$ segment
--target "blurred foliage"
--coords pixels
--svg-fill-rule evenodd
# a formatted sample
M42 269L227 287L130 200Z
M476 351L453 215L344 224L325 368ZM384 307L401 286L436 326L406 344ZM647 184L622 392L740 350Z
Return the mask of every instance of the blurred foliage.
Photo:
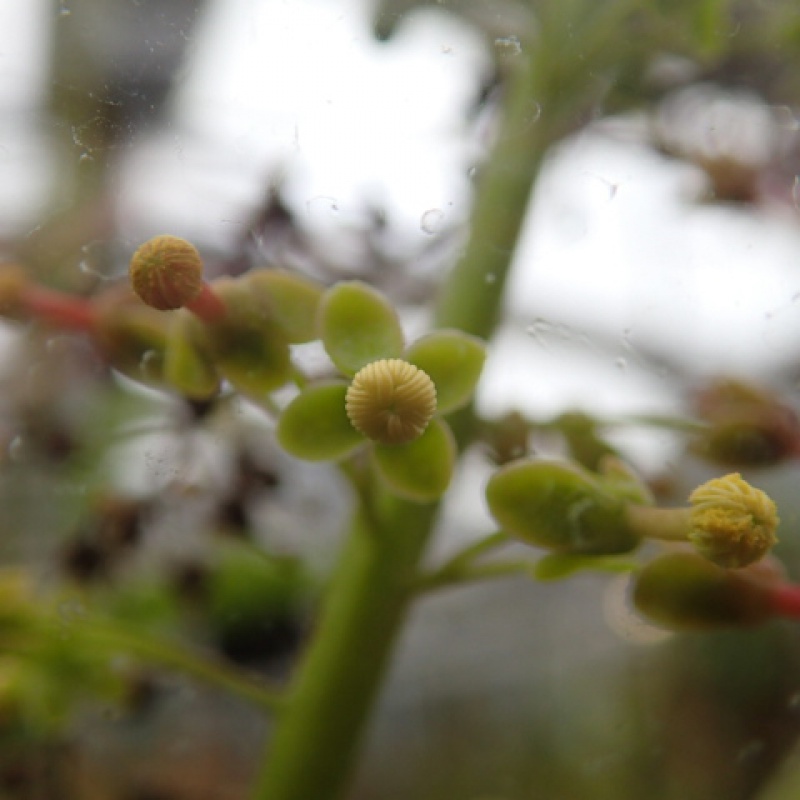
M321 287L274 270L222 285L257 330L269 314L274 336L243 339L227 330L198 359L198 324L184 314L169 329L119 290L104 280L121 271L111 202L115 153L161 119L182 52L203 3L104 3L84 0L59 17L53 39L50 111L69 169L41 225L7 247L33 277L95 300L105 321L89 338L35 320L17 321L0 381L0 648L0 798L80 798L73 757L109 720L81 729L80 721L98 707L147 739L165 705L164 668L201 676L204 667L257 696L266 675L283 680L315 624L317 599L329 577L310 568L311 558L295 540L314 535L325 511L308 521L291 489L299 480L296 465L262 443L272 435L271 422L254 421L216 371L268 406L263 394L289 379L292 348L311 339ZM403 758L376 757L363 770L355 795L364 800L478 800L708 800L781 800L795 793L797 769L778 770L800 734L797 633L790 625L774 622L755 630L676 635L650 647L614 643L616 657L602 662L553 654L581 635L559 620L559 603L572 603L568 588L547 585L556 599L527 630L515 631L507 643L530 636L533 660L552 664L509 689L488 679L483 690L447 695L447 675L433 687L419 750L397 737ZM711 200L757 210L768 178L777 174L784 188L793 186L800 150L796 132L761 163L730 145L717 151L675 132L683 115L704 110L681 91L702 89L716 99L744 91L756 102L794 122L800 112L800 20L794 0L537 0L533 1L379 0L373 18L378 39L391 39L414 14L454 13L484 36L492 67L476 100L498 119L517 72L533 64L527 122L501 172L517 170L519 153L537 147L544 154L593 122L615 115L641 115L652 148L700 166L709 180ZM455 229L412 259L401 260L384 241L385 211L370 205L362 227L348 233L351 246L313 240L277 178L232 253L215 253L209 271L232 279L256 265L251 241L264 239L271 261L287 252L325 285L345 276L382 287L392 302L429 311L440 275L454 258L463 232ZM648 478L659 502L675 503L685 471L720 466L782 470L792 481L798 452L796 405L790 392L731 377L686 391L687 420L648 420L686 445L678 467ZM567 410L551 419L528 419L522 412L479 422L479 457L501 465L553 448L595 473L605 458L623 452L613 433L644 420L610 420ZM544 582L590 571L626 573L639 565L628 558L553 555L525 565ZM205 794L155 778L134 787L103 788L122 798L232 798L211 777ZM103 278L74 268L88 242L95 241ZM787 568L798 570L794 516L788 520ZM392 311L391 349L402 351L403 335ZM255 374L266 357L274 360L274 381ZM584 614L602 626L598 593ZM339 337L352 326L352 308L336 321ZM165 374L174 391L154 393L142 386L161 386ZM257 289L278 299L267 313ZM531 602L528 582L512 602ZM595 576L579 575L580 586L596 587ZM510 210L503 206L497 228L506 225ZM119 33L135 18L137 34ZM432 358L445 372L451 357Z

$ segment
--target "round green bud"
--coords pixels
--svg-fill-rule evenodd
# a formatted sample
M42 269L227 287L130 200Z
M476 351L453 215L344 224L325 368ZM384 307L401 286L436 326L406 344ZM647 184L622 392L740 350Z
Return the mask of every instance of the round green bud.
M137 295L149 306L162 311L178 309L192 302L200 293L203 287L203 264L200 254L192 244L181 238L168 235L160 235L142 244L133 255L129 267L129 273L132 286Z

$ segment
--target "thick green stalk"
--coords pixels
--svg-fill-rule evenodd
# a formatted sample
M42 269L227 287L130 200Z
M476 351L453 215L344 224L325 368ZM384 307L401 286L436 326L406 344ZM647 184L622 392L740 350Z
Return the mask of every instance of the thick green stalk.
M255 797L266 800L333 800L344 792L371 707L379 689L398 632L412 597L419 559L428 540L437 507L418 506L391 499L377 510L377 525L371 525L361 513L357 516L343 553L323 614L290 694L288 707L279 722L269 747L268 760Z
M470 225L470 239L465 253L453 269L443 288L435 320L437 327L454 327L487 339L494 331L501 310L505 284L520 231L525 218L533 185L547 145L549 125L543 123L535 94L536 88L533 66L521 59L512 72L506 89L508 93L502 126L492 156L481 169Z

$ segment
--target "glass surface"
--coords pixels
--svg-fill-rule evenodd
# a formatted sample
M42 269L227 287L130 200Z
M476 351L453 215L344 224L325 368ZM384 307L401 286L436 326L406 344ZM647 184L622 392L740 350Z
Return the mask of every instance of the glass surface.
M201 251L208 281L276 268L327 285L360 279L384 294L400 314L407 345L436 327L437 306L454 268L476 248L512 263L510 275L482 274L487 297L506 283L475 405L483 437L463 453L424 560L425 575L496 529L482 493L501 456L576 457L586 443L623 456L665 507L683 505L694 486L736 470L775 499L782 520L775 564L790 580L798 573L798 437L800 49L794 3L457 0L5 0L0 8L0 266L18 265L38 287L91 301L125 290L129 258L141 243L161 233L187 238ZM253 682L287 683L313 634L351 512L375 479L358 481L368 449L344 467L295 461L275 443L276 416L307 382L338 377L319 341L295 345L275 334L278 361L288 350L303 376L269 397L206 375L204 360L175 368L201 371L199 397L163 385L158 339L144 316L117 363L114 336L18 311L0 277L0 796L25 798L250 799L276 719L246 693ZM347 800L708 800L789 800L800 792L800 642L796 620L686 634L647 623L631 606L629 564L611 560L558 581L535 580L531 573L544 552L513 543L486 560L527 562L527 568L420 596L401 631L347 791ZM488 182L530 168L531 194L494 196L489 227L475 227ZM718 414L759 441L703 438ZM537 90L518 100L515 78L533 63ZM661 550L651 542L631 557L643 563ZM312 308L318 296L303 284L296 301ZM510 107L525 110L516 128L505 127ZM518 241L506 233L517 210L522 223ZM187 348L203 337L186 322Z

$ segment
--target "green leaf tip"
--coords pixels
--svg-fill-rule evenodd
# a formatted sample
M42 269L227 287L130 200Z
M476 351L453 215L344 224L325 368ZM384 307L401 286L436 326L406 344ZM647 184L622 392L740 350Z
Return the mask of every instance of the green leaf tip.
M456 455L456 447L453 435L448 425L440 419L434 419L428 426L422 436L407 444L395 445L374 445L373 458L379 474L393 493L408 500L421 503L433 502L440 498L448 488L452 477Z
M456 330L439 330L420 338L409 347L406 354L407 360L424 371L433 381L436 387L439 413L446 414L467 404L472 396L481 374L486 356L486 350L484 342L476 337Z
M277 437L280 444L290 454L303 459L313 461L340 459L366 440L352 425L345 410L345 398L348 386L345 382L337 382L321 383L305 389L285 408L278 422Z
M397 314L383 295L360 281L350 281L336 284L323 294L320 302L317 323L324 347L337 369L351 377L369 363L383 359L400 358L405 342Z

